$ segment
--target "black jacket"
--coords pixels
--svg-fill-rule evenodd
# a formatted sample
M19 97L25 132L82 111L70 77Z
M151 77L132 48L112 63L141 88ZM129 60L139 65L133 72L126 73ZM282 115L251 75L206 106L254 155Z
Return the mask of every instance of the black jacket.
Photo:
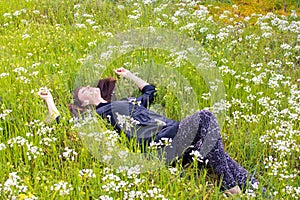
M152 85L146 85L142 90L142 95L137 98L129 98L125 100L115 101L110 102L106 103L100 103L96 108L96 112L100 115L105 119L105 117L118 132L124 131L128 138L136 137L140 143L146 144L143 142L149 143L153 141L158 143L162 138L174 138L177 132L178 128L179 122L174 121L166 118L148 109L147 109L154 99L155 87Z

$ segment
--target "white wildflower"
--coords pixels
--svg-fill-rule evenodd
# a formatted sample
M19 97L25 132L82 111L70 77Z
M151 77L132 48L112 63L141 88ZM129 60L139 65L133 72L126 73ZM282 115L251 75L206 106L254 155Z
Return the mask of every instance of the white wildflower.
M16 17L22 14L22 12L20 11L16 11L12 14Z
M13 111L11 110L10 110L6 109L8 110L3 110L1 114L0 112L0 119L5 120L5 119L7 116L9 114Z
M20 136L19 136L12 138L8 140L7 144L11 147L12 147L16 144L18 146L22 146L28 143L28 142L29 141L24 138Z
M100 196L99 199L102 200L113 200L113 198L107 195L103 196Z
M23 35L22 36L23 41L24 40L31 37L30 36L29 34L25 34Z
M208 34L206 37L207 40L211 40L215 39L215 35L212 34Z
M6 73L4 72L0 74L0 78L7 77L9 76L9 73Z
M33 10L33 13L36 14L40 14L40 11L38 10Z
M173 167L172 167L168 168L168 169L172 175L175 175L177 173L178 169Z
M6 149L6 147L4 143L0 143L0 151Z
M206 32L207 30L208 32L208 28L204 27L202 28L200 28L199 32L202 33Z
M77 24L79 23L75 24L75 27L78 28L86 28L88 27L84 24Z
M203 157L200 153L200 152L196 150L191 150L193 151L189 154L192 156L193 156L193 160L195 160L195 159L200 162L203 162Z
M90 25L94 25L96 22L90 19L87 19L86 22Z
M68 184L68 182L61 181L57 183L50 187L51 190L54 191L60 192L59 193L59 195L62 196L69 195L70 193L73 189L71 184Z
M285 50L290 50L293 48L288 44L285 43L280 46L280 47Z
M74 4L74 9L76 9L80 8L81 5L80 4L76 4L75 6Z
M73 161L77 158L78 154L74 149L69 149L67 146L64 150L64 151L60 157L65 158L65 159Z
M80 176L84 178L95 178L96 176L92 169L83 169L79 171L79 176Z
M11 13L4 13L3 16L5 18L12 18L12 17Z

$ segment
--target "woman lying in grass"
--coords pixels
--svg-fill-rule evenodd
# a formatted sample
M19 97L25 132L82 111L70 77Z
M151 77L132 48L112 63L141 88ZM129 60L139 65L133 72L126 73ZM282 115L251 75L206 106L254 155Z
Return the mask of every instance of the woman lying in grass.
M118 76L122 76L135 82L142 93L140 97L117 101L112 101L111 98L115 86L116 80L112 78L101 79L96 87L80 87L75 89L74 94L74 104L69 107L71 111L76 117L88 106L93 106L101 117L109 122L119 133L124 132L128 138L137 138L138 142L144 145L148 146L152 143L160 143L164 138L172 139L171 147L164 147L167 164L178 158L183 158L183 165L192 162L193 158L197 157L199 167L208 167L213 169L222 181L222 188L232 194L236 194L246 189L248 185L253 188L257 187L258 181L242 167L236 162L224 151L218 123L215 117L210 111L206 110L199 111L187 117L179 122L166 118L148 109L150 103L154 100L155 86L152 85L132 74L128 69L120 68L114 71ZM50 115L55 116L59 123L59 113L54 103L52 95L49 91L42 91L38 94L46 101ZM130 128L126 127L119 119L120 115L124 115L133 119Z

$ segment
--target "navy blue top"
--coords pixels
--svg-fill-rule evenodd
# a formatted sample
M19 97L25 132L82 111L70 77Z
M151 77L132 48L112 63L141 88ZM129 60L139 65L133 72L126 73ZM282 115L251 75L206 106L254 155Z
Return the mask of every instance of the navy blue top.
M147 109L149 105L153 102L154 98L154 94L156 91L154 85L147 85L142 88L142 95L137 98L130 98L118 101L114 101L106 103L101 103L96 107L96 111L103 119L107 119L112 126L120 133L122 129L125 133L128 138L136 137L140 143L148 143L152 141L158 142L162 138L174 138L177 132L178 128L179 122L174 121L166 118L152 111Z

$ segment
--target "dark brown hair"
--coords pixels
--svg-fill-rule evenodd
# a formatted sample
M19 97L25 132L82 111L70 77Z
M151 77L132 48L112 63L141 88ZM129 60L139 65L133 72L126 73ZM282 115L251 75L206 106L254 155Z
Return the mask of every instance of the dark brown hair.
M112 95L115 87L116 81L117 80L111 77L107 77L109 78L101 79L99 80L96 87L100 88L101 93L101 97L105 100L109 102L111 102L112 98ZM76 117L77 117L82 114L89 108L92 106L90 105L84 106L80 105L83 103L79 100L78 96L78 92L84 87L77 87L73 92L73 96L74 100L73 104L69 104L68 106L71 113Z
M115 87L116 79L115 79L111 77L107 77L109 78L101 79L99 80L97 85L98 89L99 87L101 92L101 97L105 100L109 102L111 102L112 98L112 95Z

